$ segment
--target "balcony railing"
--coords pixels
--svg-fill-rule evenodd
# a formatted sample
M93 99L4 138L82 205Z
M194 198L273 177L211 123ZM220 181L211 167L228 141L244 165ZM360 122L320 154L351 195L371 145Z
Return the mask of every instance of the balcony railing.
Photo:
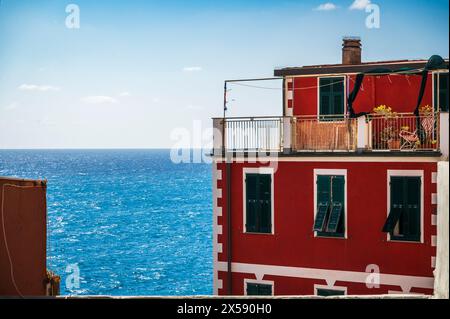
M260 117L256 118L228 118L225 122L225 145L226 149L234 151L255 151L278 152L282 151L282 127L283 119L279 117Z
M390 150L405 151L415 151L422 150L435 151L439 149L439 113L422 114L418 116L408 113L402 113L389 116L373 114L368 115L368 127L370 139L370 149L377 151L386 151Z
M356 119L344 118L341 116L320 116L320 119L315 116L311 116L293 117L293 130L294 134L293 143L293 149L297 151L352 151L356 150L357 142L357 123Z
M418 116L408 113L389 117L371 114L357 118L350 118L339 116L319 116L277 117L214 118L214 150L220 153L224 150L228 152L282 152L287 154L302 152L349 152L412 151L441 151L447 144L446 138L443 147L439 136L446 136L448 129L448 113L443 114L436 113Z

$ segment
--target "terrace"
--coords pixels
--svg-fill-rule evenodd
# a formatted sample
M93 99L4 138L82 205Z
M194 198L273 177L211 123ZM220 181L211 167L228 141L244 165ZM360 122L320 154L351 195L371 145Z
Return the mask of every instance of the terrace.
M375 114L369 114L354 118L339 115L335 116L254 117L214 118L214 154L219 155L224 153L266 153L290 155L327 154L369 154L422 155L441 155L441 136L448 139L448 113L433 113L416 116L411 113L401 113L392 118Z

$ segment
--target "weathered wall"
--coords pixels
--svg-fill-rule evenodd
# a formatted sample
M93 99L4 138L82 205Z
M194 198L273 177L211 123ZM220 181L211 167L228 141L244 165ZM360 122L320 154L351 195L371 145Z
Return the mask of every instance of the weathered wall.
M46 294L45 288L46 270L46 183L42 181L34 181L0 178L0 194L4 194L0 199L0 209L3 213L0 230L0 296L42 296ZM16 288L13 282L12 276L15 280ZM7 246L10 250L8 255Z

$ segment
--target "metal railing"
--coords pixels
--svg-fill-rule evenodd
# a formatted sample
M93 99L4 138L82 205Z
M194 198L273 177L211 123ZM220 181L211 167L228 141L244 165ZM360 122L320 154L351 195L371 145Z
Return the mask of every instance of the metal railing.
M225 150L236 151L278 152L282 151L283 123L283 117L258 117L256 118L226 118L224 123L225 137Z
M370 145L370 149L374 151L435 151L439 150L439 113L420 114L419 116L409 113L399 113L391 115L382 115L372 114L368 115L368 124Z
M345 118L341 115L328 115L326 116L303 116L293 118L293 137L294 149L297 151L352 151L356 150L357 140L357 124L356 119Z

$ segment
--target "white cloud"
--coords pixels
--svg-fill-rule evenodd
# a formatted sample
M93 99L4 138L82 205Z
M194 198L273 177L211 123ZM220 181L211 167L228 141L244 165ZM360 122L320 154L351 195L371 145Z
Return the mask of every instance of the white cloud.
M371 0L355 0L350 7L350 10L364 10L370 3L371 5Z
M203 70L202 67L198 66L191 66L189 67L185 67L184 66L183 71L188 72L198 72Z
M112 97L108 96L89 96L82 98L81 101L88 104L115 104L120 102L116 99Z
M329 11L336 10L337 8L337 6L333 3L328 2L328 3L321 4L313 10L318 11Z
M194 105L190 104L185 107L189 110L195 110L197 111L205 109L203 108L205 107L198 105Z
M131 96L130 92L123 92L119 94L119 97L127 97Z
M58 91L61 89L59 88L54 86L48 85L43 85L27 84L23 84L18 87L19 90L28 91L39 91L43 92L48 91Z

